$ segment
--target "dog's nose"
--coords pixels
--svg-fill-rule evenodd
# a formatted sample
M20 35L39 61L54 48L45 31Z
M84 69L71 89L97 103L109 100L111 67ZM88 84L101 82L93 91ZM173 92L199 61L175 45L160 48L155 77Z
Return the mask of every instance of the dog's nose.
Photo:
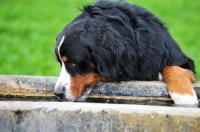
M62 101L65 93L65 87L62 87L58 86L56 87L55 87L54 91L54 95L55 95L61 99Z
M58 93L54 92L54 96L55 95L61 99L63 99L64 93Z

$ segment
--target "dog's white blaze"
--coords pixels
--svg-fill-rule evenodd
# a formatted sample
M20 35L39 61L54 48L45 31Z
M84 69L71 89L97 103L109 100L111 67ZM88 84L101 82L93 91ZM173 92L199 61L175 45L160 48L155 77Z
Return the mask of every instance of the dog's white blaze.
M161 73L159 71L158 76L159 81L162 81L163 79L163 77Z
M172 92L169 93L171 97L175 104L182 105L197 105L198 104L198 100L195 92L194 91L193 89L193 96L186 94L182 95L177 93L170 93Z
M63 36L58 46L58 57L60 58L62 65L62 66L61 70L60 75L56 83L56 85L54 91L55 92L60 92L64 90L65 94L64 92L64 98L66 98L70 100L74 100L74 98L71 93L70 86L71 78L69 74L65 68L64 62L62 60L60 54L60 48L63 43L65 36Z

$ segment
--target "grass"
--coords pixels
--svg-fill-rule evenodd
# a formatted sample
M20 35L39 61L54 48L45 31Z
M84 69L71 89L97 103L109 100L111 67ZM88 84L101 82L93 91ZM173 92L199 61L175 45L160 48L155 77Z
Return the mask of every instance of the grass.
M64 26L76 17L80 13L79 8L86 4L94 2L96 0L56 0L58 1L50 0L35 0L37 1L29 0L18 1L8 0L1 0L0 9L1 9L0 22L0 74L8 74L31 75L37 75L54 76L59 74L60 67L54 58L54 51L55 39L58 33L62 30ZM197 0L190 1L186 0L167 0L169 1L151 0L148 1L144 0L128 0L128 2L143 6L155 14L164 21L174 39L178 42L182 50L190 57L195 60L197 76L198 80L200 80L200 55L199 51L200 47L200 39L199 35L200 31L200 25L199 27L200 18L198 14L200 14L200 2Z

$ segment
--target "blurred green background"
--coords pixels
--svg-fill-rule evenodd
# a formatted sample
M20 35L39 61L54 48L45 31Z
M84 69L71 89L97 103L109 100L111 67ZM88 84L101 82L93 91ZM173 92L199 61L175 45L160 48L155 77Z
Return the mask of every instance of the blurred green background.
M95 0L24 0L1 0L0 3L0 68L0 74L8 74L31 75L56 76L59 75L60 70L60 66L54 58L54 51L55 39L57 35L63 28L67 24L75 18L80 12L78 8L82 8L83 5L95 2ZM155 14L166 23L170 33L179 44L183 51L190 57L195 60L197 76L198 80L200 80L200 19L199 15L200 13L200 4L199 0L169 0L165 1L157 0L127 0L128 2L139 5L146 8Z

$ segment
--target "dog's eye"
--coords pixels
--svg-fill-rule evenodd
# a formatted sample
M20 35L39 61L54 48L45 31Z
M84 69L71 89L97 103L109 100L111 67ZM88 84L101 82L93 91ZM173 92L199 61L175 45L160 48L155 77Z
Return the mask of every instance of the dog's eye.
M70 62L69 64L72 66L75 66L77 64L75 63Z
M68 63L70 66L75 66L76 64L76 62L71 60L69 60Z

